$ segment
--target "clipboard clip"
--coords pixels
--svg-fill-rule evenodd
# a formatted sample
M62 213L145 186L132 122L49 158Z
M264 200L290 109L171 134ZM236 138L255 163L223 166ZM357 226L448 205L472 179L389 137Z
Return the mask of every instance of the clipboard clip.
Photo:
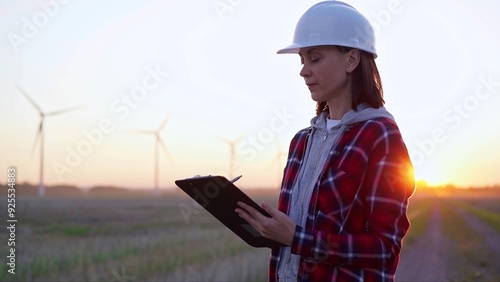
M238 180L243 176L241 175L240 175L236 177L229 181L232 183L236 182Z
M195 175L195 176L188 178L186 178L186 180L190 179L194 179L204 177L210 177L211 175L204 176L200 175ZM242 177L242 175L240 175L236 177L229 181L232 183L234 183Z

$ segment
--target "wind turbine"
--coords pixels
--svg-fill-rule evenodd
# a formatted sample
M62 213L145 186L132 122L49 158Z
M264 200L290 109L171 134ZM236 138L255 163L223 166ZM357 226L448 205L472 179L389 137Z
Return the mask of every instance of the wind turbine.
M280 186L281 182L281 176L280 172L283 168L279 165L281 164L282 165L283 158L286 157L286 152L278 145L280 144L276 144L276 154L270 165L270 166L274 166L276 164L278 172L277 173L277 179L278 187Z
M241 140L243 136L240 136L233 140L230 140L223 137L216 137L220 140L225 143L229 146L230 155L229 156L229 168L228 175L229 179L233 179L234 175L234 171L236 167L236 144Z
M168 122L169 119L172 113L170 112L163 121L159 128L155 131L151 130L135 130L134 132L141 134L147 134L154 135L155 139L155 158L154 162L155 168L154 190L155 194L159 194L159 150L160 146L164 149L166 154L168 158L172 161L172 158L168 151L168 150L160 135L160 133L164 128Z
M81 107L73 107L47 113L44 113L41 109L29 96L25 90L16 84L16 86L20 92L30 103L38 112L40 116L40 122L37 134L34 141L32 149L32 154L36 146L38 139L40 139L40 177L38 191L38 195L42 198L45 194L44 179L44 128L43 126L45 117L53 116L62 114L68 112L73 111Z

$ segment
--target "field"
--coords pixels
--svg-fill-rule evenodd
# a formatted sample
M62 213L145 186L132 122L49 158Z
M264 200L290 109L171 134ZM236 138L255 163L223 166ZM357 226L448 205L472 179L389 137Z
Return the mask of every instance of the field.
M5 227L0 229L0 281L149 281L154 280L169 281L266 281L269 249L256 249L247 245L185 196L180 194L166 194L155 197L143 194L136 195L50 196L41 199L34 196L21 196L17 198L16 255L16 275L9 274L6 262L8 231ZM411 231L406 238L397 277L399 281L500 281L500 193L485 190L471 191L448 191L422 190L412 197L409 213L412 223ZM274 205L277 197L273 193L250 194L258 202L265 198ZM3 195L0 207L3 216L1 221L5 224L6 199Z

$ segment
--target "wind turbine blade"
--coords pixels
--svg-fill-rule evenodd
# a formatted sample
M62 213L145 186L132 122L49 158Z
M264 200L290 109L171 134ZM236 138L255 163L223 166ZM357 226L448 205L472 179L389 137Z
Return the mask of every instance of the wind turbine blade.
M158 137L157 139L160 145L164 150L167 156L172 163L173 161L172 157L167 148L167 147L161 138Z
M220 136L216 136L216 138L223 142L228 144L228 145L232 146L238 143L243 139L244 135L239 135L238 137L233 140L232 141L226 138Z
M78 109L83 108L83 106L76 106L74 107L68 108L51 112L50 112L44 115L47 116L52 116L62 114L68 112L74 111Z
M223 142L228 144L231 145L232 143L231 141L225 138L220 136L216 136L216 138Z
M35 107L40 114L44 114L43 113L41 109L29 96L25 90L18 85L16 83L16 86L22 95L31 103L33 107Z
M130 130L130 132L138 134L156 134L156 132L151 130Z
M172 112L169 112L164 120L158 130L158 132L162 131L164 127L165 127L168 122L168 121L172 114Z
M38 130L33 143L31 152L31 156L33 155L37 144L39 139L40 139L41 133L42 135L43 125L43 120L40 121L39 129L40 130Z

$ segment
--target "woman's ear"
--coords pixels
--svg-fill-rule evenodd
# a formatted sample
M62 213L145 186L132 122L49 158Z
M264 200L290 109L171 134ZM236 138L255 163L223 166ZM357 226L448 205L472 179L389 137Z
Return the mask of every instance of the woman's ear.
M345 53L346 63L346 71L347 73L351 73L355 70L358 65L360 61L360 55L361 55L358 49L352 49Z

